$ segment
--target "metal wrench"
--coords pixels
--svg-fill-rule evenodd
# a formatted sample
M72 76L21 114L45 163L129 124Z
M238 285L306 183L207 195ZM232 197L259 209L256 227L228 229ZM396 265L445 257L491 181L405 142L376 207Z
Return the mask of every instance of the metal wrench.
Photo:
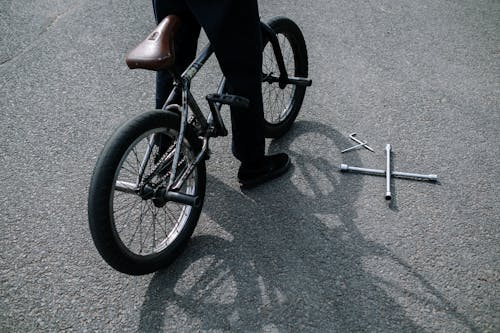
M395 171L391 171L391 175L392 177L408 179L422 180L426 181L437 182L439 177L435 174L421 174L402 172ZM382 176L386 176L386 170L374 169L363 168L351 166L345 164L341 164L339 168L341 172L347 172L360 173L370 175Z
M352 140L363 146L365 148L373 152L375 151L369 146L365 144L367 143L356 138L356 133L351 133L349 136Z
M390 181L391 173L390 164L391 146L392 145L388 144L386 146L386 160L387 158L386 165L386 194L385 196L386 200L391 200L392 198L392 196L390 186Z
M358 144L349 148L342 150L341 153L343 153L356 149L361 147L366 146L366 142L365 142Z

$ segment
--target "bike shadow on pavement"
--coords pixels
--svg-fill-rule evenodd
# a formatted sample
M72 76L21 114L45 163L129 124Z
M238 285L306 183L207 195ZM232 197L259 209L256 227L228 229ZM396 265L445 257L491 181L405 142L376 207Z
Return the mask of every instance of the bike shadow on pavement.
M154 274L145 296L138 330L148 332L197 330L201 331L302 332L316 331L321 332L414 332L423 330L399 303L397 297L440 311L459 326L475 331L469 321L462 315L412 267L391 253L387 247L367 239L359 230L357 224L370 221L358 221L354 205L363 186L363 177L345 177L337 169L340 163L362 165L359 153L339 154L342 149L352 145L349 139L331 127L317 122L302 121L296 123L286 137L271 142L270 151L285 151L291 156L294 169L284 176L256 189L242 192L209 175L208 180L206 204L198 228L187 249L169 268ZM381 277L374 271L388 267L403 276L401 280ZM417 285L415 289L405 290L404 281Z

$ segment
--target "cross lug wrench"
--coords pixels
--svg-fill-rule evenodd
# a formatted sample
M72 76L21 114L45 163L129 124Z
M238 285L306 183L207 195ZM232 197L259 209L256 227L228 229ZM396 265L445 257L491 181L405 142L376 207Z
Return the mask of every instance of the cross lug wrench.
M434 182L438 182L438 176L435 174L421 174L401 172L395 171L391 171L391 176L397 178L410 179L427 181ZM341 172L348 172L379 176L386 176L386 170L365 168L350 166L345 164L341 164L339 168Z

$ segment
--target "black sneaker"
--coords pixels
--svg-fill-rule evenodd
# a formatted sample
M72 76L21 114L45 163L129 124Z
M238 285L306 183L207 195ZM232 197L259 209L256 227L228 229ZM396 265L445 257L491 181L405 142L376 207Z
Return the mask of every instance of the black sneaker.
M289 170L291 163L289 156L283 152L275 155L265 156L261 164L260 165L251 167L243 165L239 167L238 177L241 187L245 189L251 188L283 175L287 171Z

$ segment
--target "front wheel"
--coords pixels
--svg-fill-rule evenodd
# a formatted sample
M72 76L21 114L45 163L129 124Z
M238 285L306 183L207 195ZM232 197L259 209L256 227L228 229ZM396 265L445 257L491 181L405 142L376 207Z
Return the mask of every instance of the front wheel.
M178 193L197 198L198 205L191 205L170 201L160 194L169 182L176 142L178 138L180 121L178 114L162 111L150 111L142 114L127 122L116 131L106 144L96 164L90 185L88 201L88 214L90 230L96 247L105 261L116 270L131 275L147 274L166 266L175 258L186 245L194 230L200 214L205 193L206 172L204 160L200 162L179 188ZM188 126L182 143L177 175L181 175L194 161L199 150L199 141L192 128Z
M287 132L296 118L301 108L305 93L306 87L289 84L281 88L275 78L280 76L277 60L271 43L268 38L264 35L263 64L263 81L262 88L265 124L264 129L266 138L278 138ZM284 17L278 17L270 20L268 24L275 33L278 39L288 76L304 78L308 78L308 56L304 38L300 29L292 20Z

